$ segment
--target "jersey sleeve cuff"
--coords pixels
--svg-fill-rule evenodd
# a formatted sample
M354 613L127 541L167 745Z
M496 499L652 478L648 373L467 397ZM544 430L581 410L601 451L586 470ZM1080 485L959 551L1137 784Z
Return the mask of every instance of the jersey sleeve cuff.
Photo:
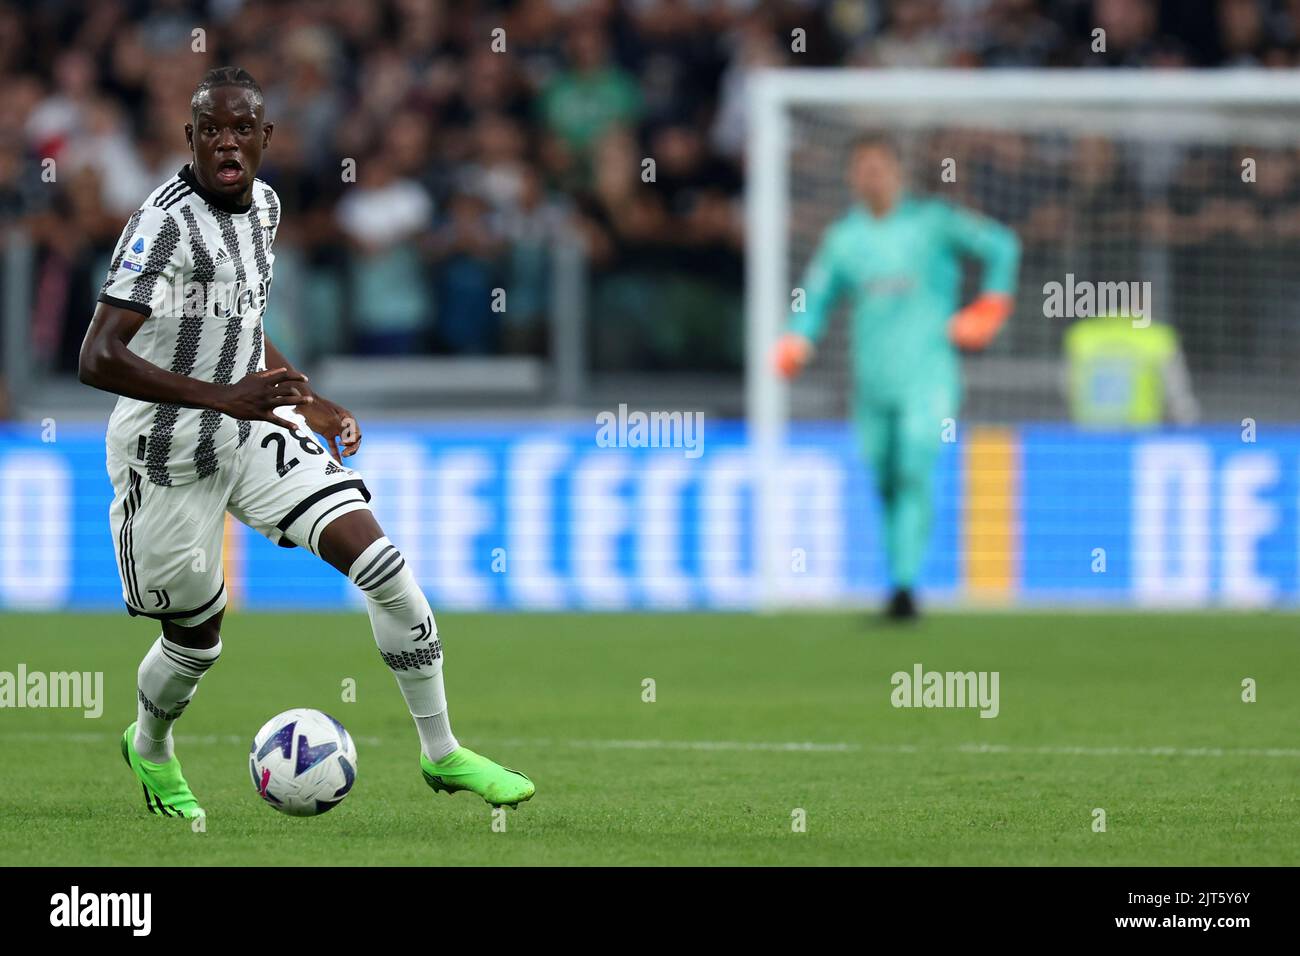
M137 313L149 318L152 313L152 309L149 305L119 298L109 295L105 293L101 293L97 298L98 302Z

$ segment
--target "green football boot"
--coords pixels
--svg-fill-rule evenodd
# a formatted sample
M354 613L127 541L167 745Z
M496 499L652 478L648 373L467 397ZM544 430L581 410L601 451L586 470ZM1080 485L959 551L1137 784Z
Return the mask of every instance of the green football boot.
M506 805L514 807L534 796L535 788L531 780L520 772L504 767L462 745L436 763L421 754L420 764L425 781L435 791L450 793L469 791L477 794L494 807Z
M182 774L179 760L173 756L169 761L160 764L146 761L137 754L133 744L136 722L132 722L124 732L121 742L121 750L124 759L140 781L147 807L151 813L172 817L191 819L205 816L205 811L201 808Z

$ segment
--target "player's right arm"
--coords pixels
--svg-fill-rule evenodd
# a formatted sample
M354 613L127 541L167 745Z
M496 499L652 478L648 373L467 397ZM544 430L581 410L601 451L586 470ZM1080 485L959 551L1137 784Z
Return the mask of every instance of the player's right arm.
M290 424L272 413L276 407L309 403L310 397L293 383L307 381L301 373L282 368L253 373L233 384L218 384L163 369L133 352L128 346L145 322L178 321L165 313L154 315L190 271L178 221L158 206L145 206L127 222L79 355L79 376L81 383L133 399L196 408L210 408L242 420L268 420L291 428Z
M786 331L778 343L773 357L779 373L788 378L793 377L811 360L816 343L824 333L830 312L844 287L834 251L832 226L824 235L816 252L806 268L800 288L803 292L802 309L792 310Z
M171 372L143 359L128 348L129 343L146 321L160 321L136 311L99 302L82 345L79 358L79 380L84 384L126 397L154 403L165 403L194 408L210 408L241 420L268 420L292 429L292 425L272 413L279 406L307 404L312 398L294 384L307 381L302 373L283 368L251 373L235 384L221 385Z

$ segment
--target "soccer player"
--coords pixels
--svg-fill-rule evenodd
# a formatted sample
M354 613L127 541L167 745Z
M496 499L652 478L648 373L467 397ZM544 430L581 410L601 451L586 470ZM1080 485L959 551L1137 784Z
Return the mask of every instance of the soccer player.
M793 313L773 355L779 373L792 378L809 362L836 300L843 294L851 297L851 359L855 383L853 406L860 443L872 468L883 509L885 547L892 593L885 612L892 619L915 618L917 607L913 591L930 533L933 505L933 476L945 420L956 416L960 397L958 349L974 351L986 348L1011 312L1019 257L1019 241L1010 228L936 198L915 197L904 190L900 157L888 139L867 135L853 145L847 174L856 203L826 230L804 277L805 311ZM982 264L982 291L970 305L958 311L962 257L972 257Z
M172 727L221 653L221 626L226 599L221 557L224 517L228 512L282 547L301 547L328 562L361 589L381 656L392 671L419 733L423 777L435 791L472 791L493 805L516 805L535 793L529 778L460 746L450 727L442 674L442 649L429 605L403 555L381 529L369 507L370 495L360 476L341 462L358 451L362 435L347 410L317 393L265 335L262 321L271 282L280 205L274 189L255 177L274 127L265 121L262 91L247 71L228 67L208 71L191 96L192 121L184 127L193 160L155 190L126 223L82 348L79 375L81 382L120 395L107 430L107 466L115 490L110 522L127 611L160 621L162 632L138 667L138 719L125 730L120 746L152 813L187 818L205 815L173 752Z

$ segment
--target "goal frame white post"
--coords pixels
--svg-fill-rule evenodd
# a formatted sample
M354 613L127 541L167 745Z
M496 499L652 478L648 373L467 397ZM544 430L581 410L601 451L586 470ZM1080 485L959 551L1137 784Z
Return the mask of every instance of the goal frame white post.
M985 70L913 70L768 68L755 73L749 89L745 208L745 385L746 433L751 457L755 511L753 534L754 605L759 610L777 610L782 602L778 580L788 559L775 549L774 523L780 506L780 467L786 432L788 390L771 363L772 352L789 309L794 279L789 273L790 107L829 106L908 109L908 115L898 115L900 126L916 125L968 104L1008 106L1004 124L1010 129L1022 128L1021 117L1065 106L1123 106L1106 126L1140 136L1144 130L1177 136L1180 126L1204 134L1205 116L1188 125L1178 108L1286 105L1300 108L1300 71L1253 70L1031 69ZM1256 118L1221 119L1222 126L1261 141L1295 144L1297 133Z

